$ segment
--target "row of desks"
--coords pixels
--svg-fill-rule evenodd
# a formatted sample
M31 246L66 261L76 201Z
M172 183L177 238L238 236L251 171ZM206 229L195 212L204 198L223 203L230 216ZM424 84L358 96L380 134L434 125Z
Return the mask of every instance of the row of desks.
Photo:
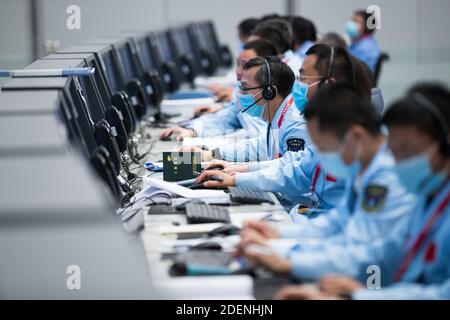
M161 228L187 224L184 214L165 215L146 215L148 208L142 208L146 228L140 233L150 267L153 285L163 297L171 299L253 299L253 282L251 277L247 275L219 276L171 277L168 272L171 262L160 258L162 254L172 251L171 246L176 243L184 243L192 240L177 240L175 235L161 234ZM288 215L277 199L276 204L232 206L228 207L233 225L240 226L244 220L255 219L260 219L270 214L276 215L278 219L288 219ZM147 129L147 133L151 135L154 145L146 161L162 161L162 151L171 151L182 146L182 143L174 141L156 141L162 129ZM224 250L232 250L239 240L239 235L219 238L208 239L208 241L216 241L221 243ZM173 121L187 120L193 113L193 107L183 107L174 111L179 111L183 114ZM151 177L162 178L162 173L154 173ZM142 171L141 176L149 175L147 171ZM147 146L143 145L141 150L145 150Z

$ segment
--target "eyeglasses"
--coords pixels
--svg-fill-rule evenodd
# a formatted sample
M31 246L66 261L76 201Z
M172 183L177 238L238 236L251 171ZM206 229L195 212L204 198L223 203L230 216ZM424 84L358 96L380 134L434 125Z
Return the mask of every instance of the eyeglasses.
M322 79L325 77L321 76L312 76L302 75L301 71L300 73L297 77L296 75L296 80L298 81L302 81L303 83L303 80L312 79Z
M244 92L252 90L264 88L264 86L251 87L247 88L242 86L239 86L239 90L242 92Z

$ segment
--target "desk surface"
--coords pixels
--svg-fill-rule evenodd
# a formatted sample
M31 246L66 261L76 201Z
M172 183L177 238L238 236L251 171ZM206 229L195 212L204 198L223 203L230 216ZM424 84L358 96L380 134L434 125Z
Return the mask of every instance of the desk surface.
M174 236L160 234L160 228L166 226L172 226L176 223L182 225L186 224L186 219L184 215L148 215L144 213L149 209L144 208L140 211L144 215L145 227L141 234L150 267L153 284L165 298L172 299L235 299L239 298L253 299L253 286L251 277L243 275L236 276L202 277L171 277L168 272L170 262L161 260L161 254L168 251L167 243L174 240ZM243 220L252 219L259 219L269 213L286 213L282 206L278 203L274 205L253 206L249 205L228 207L232 222L239 225ZM149 156L144 161L162 161L162 152L169 151L181 146L180 142L172 141L165 142L158 140L159 133L162 129L151 128L146 131L151 135L154 145ZM187 119L192 115L193 107L177 108L176 111L181 112L181 116L173 120L173 122ZM162 173L155 173L152 177L162 178ZM148 175L148 171L144 170L139 174L143 176ZM141 145L142 150L148 149L148 145Z

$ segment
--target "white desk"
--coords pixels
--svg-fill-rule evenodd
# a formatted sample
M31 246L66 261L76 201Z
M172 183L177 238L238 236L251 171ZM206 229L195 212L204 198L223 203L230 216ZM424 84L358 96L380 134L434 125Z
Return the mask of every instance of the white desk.
M166 215L146 215L147 207L140 210L144 215L145 227L141 234L141 238L143 242L151 272L152 280L155 288L162 297L170 299L253 299L253 283L251 277L244 275L222 276L171 277L168 272L171 262L167 260L161 260L161 254L167 252L169 240L174 240L175 236L160 234L160 226L172 226L176 223L182 225L186 224L186 217L182 214ZM279 213L288 215L275 197L276 204L229 206L230 216L233 224L240 225L244 219L259 219L269 213ZM154 145L149 155L142 161L162 161L162 152L170 151L183 145L176 141L161 141L157 140L162 129L150 128L144 131L151 135ZM187 119L192 115L194 107L190 106L184 109L177 108L183 114L172 121L174 122ZM140 145L140 151L148 150L148 145ZM162 178L162 173L154 173L152 177ZM143 170L140 175L143 176L148 175L149 171ZM234 236L234 240L226 240L238 242L238 237Z

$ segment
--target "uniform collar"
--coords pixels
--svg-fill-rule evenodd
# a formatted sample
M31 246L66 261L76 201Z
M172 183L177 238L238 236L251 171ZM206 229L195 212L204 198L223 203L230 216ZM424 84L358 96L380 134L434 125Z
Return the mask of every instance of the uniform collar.
M283 63L285 60L289 60L293 58L295 54L294 53L292 50L287 50L289 51L284 52L283 57Z
M278 122L280 117L283 112L284 107L285 107L288 102L292 97L292 96L290 93L283 101L276 111L275 115L272 120L271 124L272 128L278 128ZM296 106L294 106L294 102L293 101L292 104L289 109ZM285 116L289 111L288 109L285 114Z
M371 176L380 169L380 167L390 166L394 166L394 160L389 150L386 142L382 142L378 150L363 173L360 175L351 179L351 185L354 185L357 181L358 185L362 185L366 184L368 180L370 180Z
M315 43L312 41L308 41L310 40L303 42L300 46L296 52L300 57L304 58L306 57L306 53Z

